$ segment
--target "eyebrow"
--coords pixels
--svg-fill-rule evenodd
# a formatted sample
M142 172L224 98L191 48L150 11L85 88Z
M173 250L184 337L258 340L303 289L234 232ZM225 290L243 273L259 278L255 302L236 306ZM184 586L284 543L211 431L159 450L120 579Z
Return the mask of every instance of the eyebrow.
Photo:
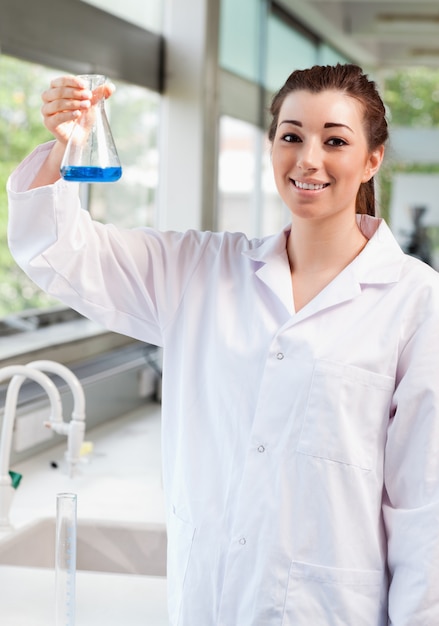
M355 133L354 132L348 125L341 123L332 122L328 122L324 124L324 128L335 128L339 127L348 129L351 133ZM296 126L301 127L303 126L302 122L295 120L290 120L286 119L288 120L284 120L279 124L291 124Z

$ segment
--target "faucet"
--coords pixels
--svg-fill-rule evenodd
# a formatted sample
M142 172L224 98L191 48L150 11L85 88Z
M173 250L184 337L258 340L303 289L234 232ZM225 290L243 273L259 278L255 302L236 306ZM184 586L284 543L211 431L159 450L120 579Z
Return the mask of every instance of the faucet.
M0 443L0 529L10 527L9 518L9 513L14 491L9 473L9 464L13 430L19 390L25 379L30 378L39 384L46 392L50 401L51 410L49 420L45 424L57 433L68 436L68 443L66 457L68 463L70 476L72 476L80 455L80 449L83 441L85 428L85 401L83 389L75 375L66 367L57 362L42 360L32 362L26 365L12 365L0 369L0 383L11 378L7 391L3 420L2 435ZM61 399L58 389L49 377L42 370L57 374L67 382L73 394L74 404L71 422L67 423L63 421Z
M72 477L80 457L80 450L83 442L85 429L85 395L81 384L75 374L67 367L57 362L48 360L39 360L28 363L27 366L39 371L49 372L57 375L63 379L69 386L73 397L73 409L71 417L71 421L67 423L62 420L52 419L43 423L57 433L68 437L68 443L66 457L69 468L69 475Z

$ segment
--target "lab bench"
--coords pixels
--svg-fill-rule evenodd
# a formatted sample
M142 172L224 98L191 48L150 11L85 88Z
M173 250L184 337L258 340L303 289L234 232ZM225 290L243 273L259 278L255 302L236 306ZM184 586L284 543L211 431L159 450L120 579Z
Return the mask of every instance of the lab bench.
M15 494L11 509L11 521L16 529L0 535L0 623L6 626L49 626L54 623L55 573L53 568L18 566L1 562L1 544L27 527L46 519L54 519L56 514L56 497L58 493L67 492L77 493L77 508L78 528L83 521L126 527L134 526L152 528L164 535L165 531L165 518L161 471L160 426L160 404L148 403L126 415L98 426L86 432L86 439L92 442L91 453L83 457L77 474L73 479L67 476L64 465L65 444L60 444L12 467L23 476L21 483ZM76 570L76 626L167 626L165 556L162 549L157 569L162 575L144 575L117 572Z

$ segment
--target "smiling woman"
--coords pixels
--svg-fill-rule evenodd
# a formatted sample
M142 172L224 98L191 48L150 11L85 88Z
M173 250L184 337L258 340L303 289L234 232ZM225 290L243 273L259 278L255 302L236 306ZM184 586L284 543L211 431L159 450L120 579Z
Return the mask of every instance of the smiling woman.
M356 66L348 64L341 65L337 64L332 71L322 72L317 65L311 70L293 72L273 99L271 108L272 120L269 130L269 138L272 143L279 125L281 109L288 94L300 91L315 94L327 94L332 91L350 96L360 108L356 113L352 112L357 121L363 126L363 133L357 128L357 136L364 134L367 148L368 156L382 149L388 138L388 130L385 107L378 93L374 82L368 80ZM370 177L359 186L356 203L356 212L375 215L375 200L373 176L379 168L383 154ZM321 112L326 114L321 121L324 128L343 125L343 119L335 121L326 119L329 113L322 105ZM333 145L344 143L342 138L338 137L332 140ZM346 130L353 132L349 125ZM342 101L339 97L340 106Z
M129 229L96 222L83 210L75 188L55 177L70 110L74 119L77 100L91 98L68 78L61 78L45 93L44 121L56 138L55 146L39 146L9 179L10 222L9 243L17 263L42 287L88 317L116 332L163 347L163 462L168 524L168 582L171 625L216 624L306 626L338 623L359 626L438 624L439 494L439 385L439 275L420 261L403 253L384 221L374 216L373 178L382 161L387 133L384 106L373 82L355 65L336 65L294 72L273 100L272 159L277 187L291 214L290 224L275 235L253 240L242 233L189 230L181 232L142 228Z
M368 181L379 168L383 155L383 145L370 153L363 121L364 114L362 105L350 96L331 90L316 95L306 91L294 91L286 96L279 114L279 122L273 144L272 155L275 178L280 194L294 216L301 213L300 205L304 202L313 217L333 217L340 211L346 211L352 221L355 215L356 199L360 185ZM301 193L322 191L326 193Z
M291 213L292 226L287 245L293 285L295 309L300 310L328 285L364 248L368 240L356 219L356 213L375 214L373 177L379 169L384 155L384 143L387 137L387 129L382 102L372 83L365 78L358 67L351 65L338 65L323 72L321 68L293 72L282 89L274 98L272 106L273 120L269 133L272 143L272 158L275 181L280 195ZM369 99L380 114L369 119ZM377 142L376 120L381 128L381 142Z

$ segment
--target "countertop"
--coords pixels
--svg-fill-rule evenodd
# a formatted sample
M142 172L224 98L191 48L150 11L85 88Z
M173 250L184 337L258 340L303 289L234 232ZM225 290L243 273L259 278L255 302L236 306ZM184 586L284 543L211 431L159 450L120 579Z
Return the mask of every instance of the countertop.
M76 615L75 626L168 626L166 614L166 580L159 577L124 575L87 572L76 572ZM45 569L0 566L0 623L4 626L58 626L55 622L54 597L55 577L52 571Z
M160 405L151 403L129 414L86 432L86 440L93 442L93 452L89 457L85 457L76 476L72 479L67 476L64 464L64 443L10 468L24 476L15 496L11 509L11 522L17 528L49 516L55 517L56 495L64 491L76 493L78 500L78 519L96 519L108 521L165 524L164 503L161 475L160 422ZM161 577L79 571L76 574L76 626L166 626L168 622L166 615L166 579ZM49 569L6 566L0 564L0 625L5 626L49 626L54 623L54 571Z

